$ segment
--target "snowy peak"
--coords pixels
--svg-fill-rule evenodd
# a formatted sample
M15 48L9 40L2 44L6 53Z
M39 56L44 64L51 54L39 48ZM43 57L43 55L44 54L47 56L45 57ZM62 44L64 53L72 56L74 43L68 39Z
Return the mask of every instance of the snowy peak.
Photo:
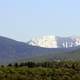
M80 37L65 37L51 36L41 36L43 37L35 38L34 38L28 42L29 45L41 47L48 48L64 48L75 47L80 45Z
M42 47L50 48L54 47L57 48L57 46L56 37L54 36L43 36L39 38L35 38L30 41L29 40L29 45L37 46Z

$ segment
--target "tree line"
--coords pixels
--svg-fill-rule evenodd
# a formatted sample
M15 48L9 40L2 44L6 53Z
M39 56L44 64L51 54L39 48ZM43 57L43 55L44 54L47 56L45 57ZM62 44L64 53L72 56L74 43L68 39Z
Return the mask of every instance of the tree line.
M60 61L56 61L48 62L49 61L45 62L39 62L27 61L29 62L25 62L17 63L17 62L13 64L11 64L11 63L5 66L3 64L0 68L0 80L80 80L80 62L76 62L75 60L75 62L69 61L62 61L58 62Z
M76 62L75 60L75 62L71 61L63 61L57 62L59 61L47 62L49 61L45 62L37 62L27 61L29 62L25 62L17 63L17 62L13 64L11 64L11 63L6 66L9 67L25 67L23 66L31 68L38 67L52 68L64 67L65 68L74 68L72 69L80 68L80 62ZM2 66L4 66L3 64Z

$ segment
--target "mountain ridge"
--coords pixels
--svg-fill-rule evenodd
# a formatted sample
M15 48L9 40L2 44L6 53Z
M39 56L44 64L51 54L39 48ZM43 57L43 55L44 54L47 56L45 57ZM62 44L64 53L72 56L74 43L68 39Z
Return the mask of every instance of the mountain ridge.
M23 59L28 61L29 60L34 60L32 59L34 56L35 59L41 56L46 56L45 57L47 56L45 55L49 55L47 57L51 56L52 56L53 60L54 60L56 54L56 57L63 56L61 55L66 55L67 57L67 53L71 53L72 54L71 52L73 52L77 50L78 49L79 51L80 47L80 46L73 47L67 48L48 48L36 46L29 45L28 43L21 42L11 39L3 37L0 36L0 64L4 64L13 63L15 62ZM77 56L73 54L74 58L75 57ZM44 57L42 58L46 59ZM63 57L60 58L63 59ZM80 55L79 53L78 55Z
M49 48L64 48L75 47L79 45L80 45L80 37L66 37L52 36L43 36L41 37L33 38L32 40L28 41L28 43L29 45L42 47Z

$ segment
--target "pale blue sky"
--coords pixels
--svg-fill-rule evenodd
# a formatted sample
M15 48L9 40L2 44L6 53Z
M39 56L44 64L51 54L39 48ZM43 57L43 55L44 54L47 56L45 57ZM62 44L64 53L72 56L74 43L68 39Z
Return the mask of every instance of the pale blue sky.
M48 34L52 35L65 36L80 35L80 0L0 0L0 35L4 36L18 40L22 41L26 41L32 38L32 37L44 35L50 35Z

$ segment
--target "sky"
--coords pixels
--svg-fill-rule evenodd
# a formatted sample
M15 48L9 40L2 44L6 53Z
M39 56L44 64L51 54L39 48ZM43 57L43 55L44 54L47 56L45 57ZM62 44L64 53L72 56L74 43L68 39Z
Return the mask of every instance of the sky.
M65 36L63 37L67 36L71 36L75 35L79 36L80 34L80 0L0 0L0 36L4 36L7 37L20 41L25 41L25 42L34 37L39 36L46 35L50 35Z

